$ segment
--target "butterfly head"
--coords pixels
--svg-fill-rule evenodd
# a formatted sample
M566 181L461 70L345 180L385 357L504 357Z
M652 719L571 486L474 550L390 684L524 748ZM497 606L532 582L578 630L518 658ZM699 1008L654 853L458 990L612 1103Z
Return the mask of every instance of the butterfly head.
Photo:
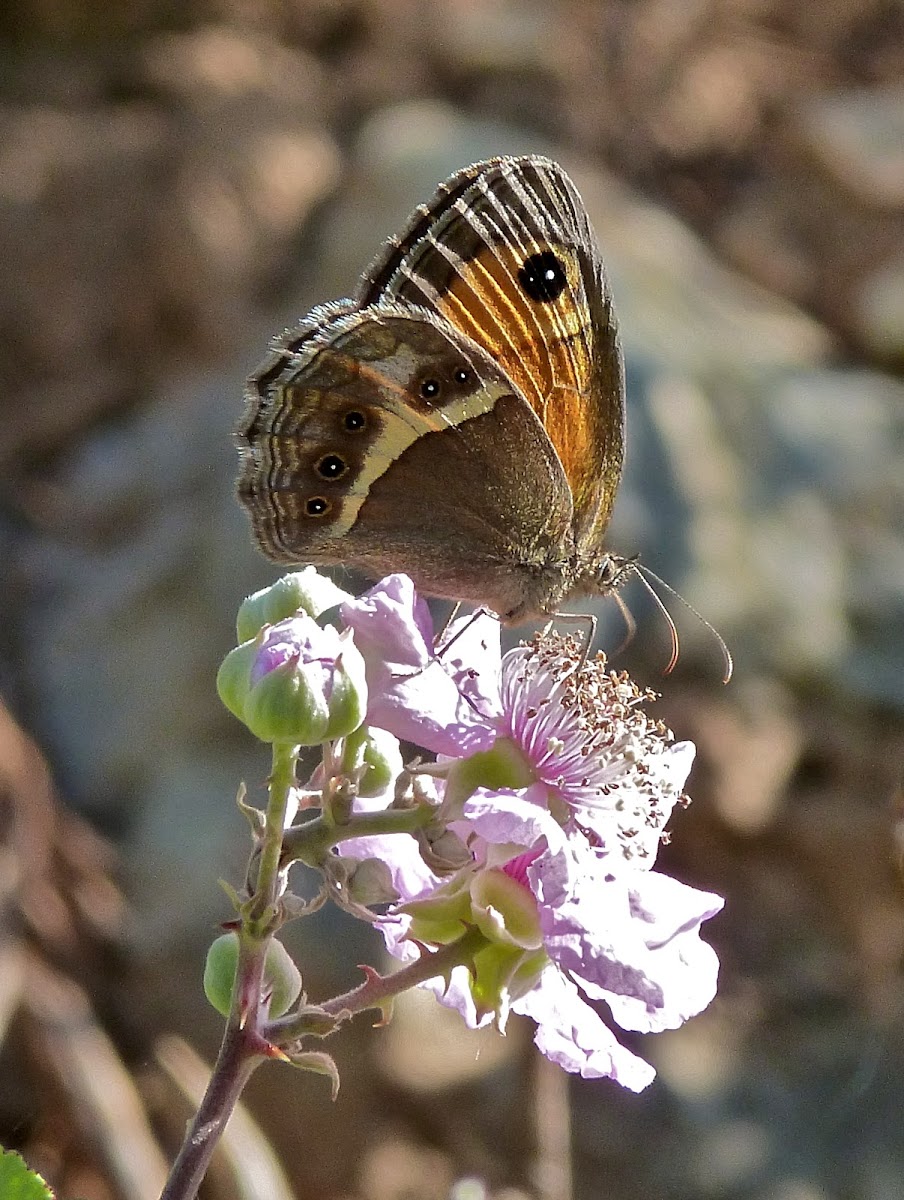
M599 559L595 580L595 589L602 595L606 595L616 591L633 575L640 575L639 556L635 555L628 557L611 554L605 554Z

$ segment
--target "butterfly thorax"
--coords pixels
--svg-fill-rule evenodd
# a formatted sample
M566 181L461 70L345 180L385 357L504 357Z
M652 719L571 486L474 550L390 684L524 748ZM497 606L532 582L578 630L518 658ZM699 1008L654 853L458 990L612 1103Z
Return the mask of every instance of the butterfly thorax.
M523 563L515 565L508 575L509 588L499 593L497 606L487 603L505 624L514 625L557 615L567 602L587 597L603 596L615 590L623 580L627 560L602 552L576 551L572 558L551 557L542 564Z

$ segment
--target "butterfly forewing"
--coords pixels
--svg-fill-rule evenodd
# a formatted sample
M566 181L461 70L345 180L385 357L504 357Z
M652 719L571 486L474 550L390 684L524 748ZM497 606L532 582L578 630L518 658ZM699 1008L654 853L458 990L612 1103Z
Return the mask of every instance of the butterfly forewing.
M606 527L621 471L623 452L623 389L620 347L599 252L581 200L563 170L549 160L534 157L479 164L459 174L440 189L432 203L417 210L402 237L388 245L362 281L360 302L386 298L428 307L476 342L499 364L540 418L559 456L574 497L578 541L597 542Z

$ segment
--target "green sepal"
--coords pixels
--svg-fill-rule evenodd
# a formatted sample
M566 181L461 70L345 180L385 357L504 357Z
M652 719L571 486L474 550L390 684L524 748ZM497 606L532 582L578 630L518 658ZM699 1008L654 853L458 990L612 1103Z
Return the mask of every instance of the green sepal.
M339 1092L340 1082L338 1070L332 1057L324 1052L311 1051L289 1055L288 1060L294 1066L302 1070L325 1076L331 1080L331 1098L335 1101Z
M472 914L473 921L490 942L506 944L525 950L535 950L542 946L543 940L538 908L536 899L530 890L500 869L490 868L477 873L471 886Z
M312 746L320 744L327 739L330 714L322 688L312 684L309 671L303 663L292 658L269 671L248 691L245 703L243 720L253 734L265 742ZM319 665L312 668L319 675Z
M364 660L350 636L340 635L345 643L335 662L333 681L328 704L328 718L325 740L331 740L350 735L360 727L366 715L368 694L366 685Z
M232 649L226 656L219 668L216 680L217 691L222 702L227 709L242 722L246 723L245 708L249 690L249 683L252 666L260 644L258 639L251 639Z
M489 750L477 752L452 764L448 773L442 808L444 818L450 820L460 817L465 802L479 786L491 790L509 789L518 791L536 782L536 776L530 762L520 747L510 738L500 736Z
M458 940L471 919L471 901L468 887L469 879L453 888L441 887L428 898L412 901L400 906L400 910L413 917L408 936L427 945L444 945Z
M358 783L358 794L366 798L375 797L385 792L402 771L403 763L398 739L387 731L362 725L359 729L350 735L346 743L347 760L343 755L343 768L347 774L351 768L363 766L364 770Z
M545 949L541 948L531 953L526 951L509 981L509 987L512 999L515 1000L529 992L537 983L543 971L549 963L550 959Z
M504 1031L511 1003L528 989L525 985L529 979L534 983L548 960L544 950L530 952L497 943L476 951L472 964L470 988L478 1017L493 1013L500 1030Z

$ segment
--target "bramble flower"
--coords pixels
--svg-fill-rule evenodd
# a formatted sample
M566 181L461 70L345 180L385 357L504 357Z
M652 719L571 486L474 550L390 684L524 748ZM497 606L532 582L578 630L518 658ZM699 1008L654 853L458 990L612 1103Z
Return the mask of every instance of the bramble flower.
M608 1076L638 1091L653 1079L653 1068L622 1045L596 1009L604 1001L615 1024L625 1030L651 1032L676 1027L706 1006L715 993L718 964L714 951L699 938L701 923L719 911L723 901L653 870L664 827L681 793L695 753L691 743L674 743L668 729L648 716L643 705L653 697L597 659L583 664L572 641L552 635L500 656L498 624L486 615L452 627L442 649L434 654L429 614L405 577L393 576L341 610L364 655L369 685L368 721L444 756L432 772L450 832L470 851L467 863L440 875L429 869L408 838L374 837L344 843L343 853L379 858L389 867L400 900L379 922L390 952L407 961L420 955L419 945L448 945L470 926L480 930L486 942L471 963L429 984L444 1004L457 1008L472 1027L492 1020L502 1029L511 1010L535 1020L537 1046L553 1061L586 1077Z
M574 644L555 635L500 655L498 622L486 614L466 618L451 627L443 648L433 652L430 613L406 576L390 576L361 598L344 603L341 612L364 656L369 687L368 721L433 752L462 759L479 751L494 752L476 765L483 774L502 772L511 786L542 785L544 802L562 823L573 821L593 832L612 850L619 844L626 859L654 857L659 838L689 772L695 750L689 742L675 743L662 723L651 719L643 707L654 695L591 661L579 671ZM489 786L499 780L477 779Z
M718 965L714 951L699 938L701 924L722 908L722 898L691 888L656 871L612 872L610 856L565 830L528 793L519 795L479 791L467 801L458 832L468 829L474 862L454 880L422 880L417 892L415 875L394 874L397 888L408 879L412 893L380 922L389 951L407 961L417 956L416 942L441 945L458 937L467 924L477 925L488 938L487 951L477 955L473 968L456 968L450 979L428 984L444 1004L458 1009L472 1028L493 1021L503 1030L509 1010L531 1017L537 1024L535 1039L541 1051L566 1069L588 1077L610 1077L632 1090L642 1090L655 1076L651 1067L624 1047L597 1011L597 1002L605 1001L616 1024L627 1031L654 1032L677 1027L707 1006L715 994ZM486 902L505 893L489 888L487 875L501 873L522 892L520 904ZM383 854L394 856L393 840L387 838ZM487 976L496 980L495 992L488 987ZM535 940L523 933L537 931Z
M501 656L498 621L483 613L453 624L436 651L429 611L406 576L391 576L362 596L340 604L345 631L320 626L304 611L283 615L305 593L316 611L330 594L307 571L288 578L244 605L244 628L257 631L228 655L217 678L222 699L259 737L279 745L331 743L305 790L303 809L321 806L330 818L285 830L299 845L310 828L306 863L321 867L329 894L360 916L373 917L364 905L389 905L376 920L391 954L410 962L428 949L451 948L450 967L427 985L473 1027L492 1022L503 1031L511 1011L534 1019L536 1045L552 1060L586 1077L609 1077L636 1091L653 1079L653 1068L621 1043L613 1029L649 1033L676 1027L706 1006L714 995L719 963L700 935L702 923L721 909L721 898L689 887L653 869L665 826L678 802L695 752L647 714L653 695L608 668L602 655L585 663L574 640L548 633ZM403 768L396 737L438 755L437 761Z

